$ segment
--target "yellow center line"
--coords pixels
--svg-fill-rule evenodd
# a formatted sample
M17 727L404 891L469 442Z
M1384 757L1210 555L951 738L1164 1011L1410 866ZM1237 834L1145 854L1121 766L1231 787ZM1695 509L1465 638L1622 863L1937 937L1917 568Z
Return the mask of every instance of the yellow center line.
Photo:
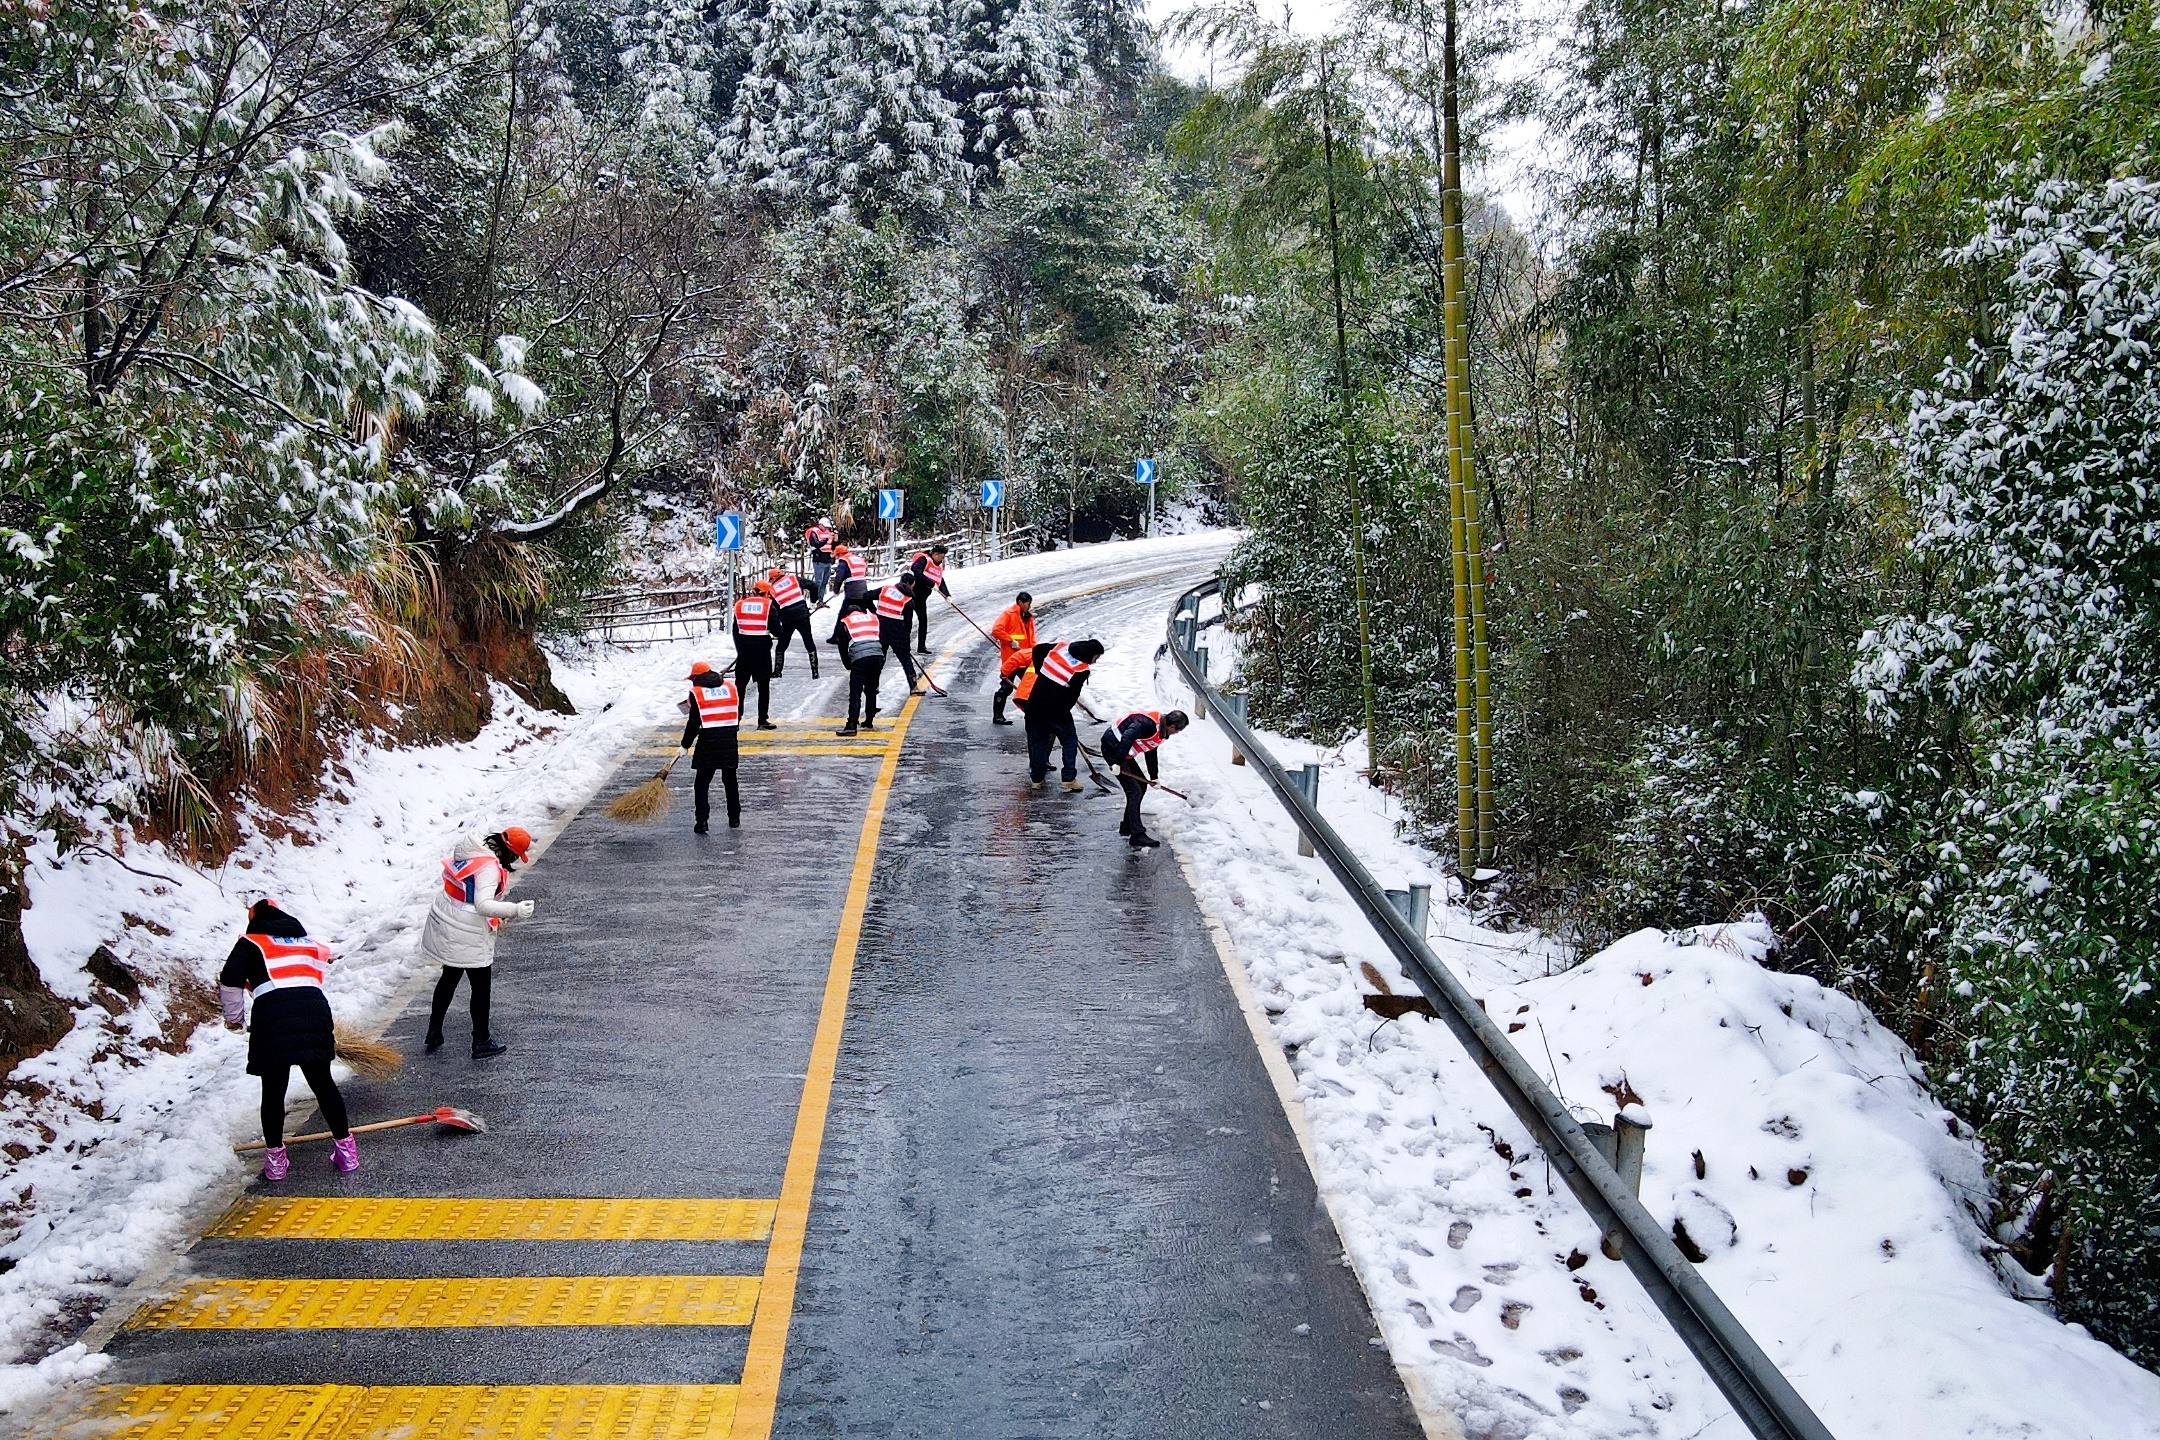
M813 1192L860 936L868 902L881 829L905 736L922 697L913 693L903 705L869 799L835 943L773 1227L756 1315L752 1323L732 1433L734 1440L768 1440L775 1420L778 1392Z
M126 1323L126 1329L237 1330L669 1325L738 1326L751 1322L760 1281L753 1276L665 1275L659 1276L462 1277L283 1279L209 1279L190 1282L169 1298L137 1311Z

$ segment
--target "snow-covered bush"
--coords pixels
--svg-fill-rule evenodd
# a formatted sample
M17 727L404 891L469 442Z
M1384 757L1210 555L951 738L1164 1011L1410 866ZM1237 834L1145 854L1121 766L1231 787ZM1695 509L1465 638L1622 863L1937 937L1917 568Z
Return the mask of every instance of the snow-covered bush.
M2034 1252L2051 1252L2063 1305L2141 1357L2160 1354L2160 1080L2150 1061L2160 1022L2153 989L2160 951L2160 708L2160 313L2160 185L2121 179L2096 188L2046 182L2027 199L2000 204L1961 259L2004 274L1996 340L1945 366L1937 389L1915 401L1904 452L1920 521L1911 549L1939 574L1935 602L1916 614L1885 616L1863 640L1857 678L1879 723L1954 734L1961 762L1925 838L1938 863L1925 904L1940 907L1951 1039L1938 1058L1957 1097L1990 1137L2012 1190L2045 1199L2049 1234L2025 1237Z

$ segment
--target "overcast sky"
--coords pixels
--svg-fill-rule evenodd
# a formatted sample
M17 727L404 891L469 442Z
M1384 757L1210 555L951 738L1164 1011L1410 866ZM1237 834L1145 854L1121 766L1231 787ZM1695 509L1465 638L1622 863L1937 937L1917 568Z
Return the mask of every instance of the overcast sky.
M1482 164L1469 167L1464 177L1466 189L1495 197L1520 225L1529 225L1538 209L1534 171L1542 162L1547 137L1543 127L1533 122L1519 122L1489 137L1489 152ZM1553 46L1552 35L1571 8L1570 0L1525 0L1516 13L1542 14L1536 37L1510 59L1510 79L1549 61ZM1338 10L1336 0L1286 0L1291 25L1303 34L1321 34L1332 26ZM1164 44L1164 59L1171 70L1188 79L1202 82L1211 78L1209 56L1203 51ZM1194 8L1193 0L1149 0L1149 18L1159 29L1184 10ZM1264 7L1282 7L1285 0L1259 0Z

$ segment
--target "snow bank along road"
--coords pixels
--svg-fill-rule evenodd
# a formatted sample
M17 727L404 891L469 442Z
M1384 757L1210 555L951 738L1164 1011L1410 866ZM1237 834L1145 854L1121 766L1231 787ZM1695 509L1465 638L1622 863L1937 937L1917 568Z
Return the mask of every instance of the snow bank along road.
M250 1188L128 1314L95 1387L66 1393L31 1432L118 1436L782 1435L1415 1436L1420 1428L1336 1240L1192 894L1168 855L1132 857L1099 807L1056 793L1022 796L1018 730L993 730L977 701L993 658L950 618L952 700L909 701L880 736L833 737L836 681L808 684L798 655L780 685L782 731L744 733L745 829L692 837L684 804L661 826L626 827L587 807L519 888L539 913L504 939L495 1026L514 1048L490 1063L466 1059L455 1011L444 1051L420 1055L418 1006L389 1030L412 1058L396 1080L351 1086L356 1111L372 1117L456 1102L490 1119L485 1137L411 1131L367 1143L360 1175L342 1181L305 1151L286 1186ZM1156 556L1150 579L1071 607L1048 628L1077 634L1136 604L1158 612L1197 569ZM642 780L676 738L658 729L599 798ZM1065 586L1090 592L1120 579L1097 574Z

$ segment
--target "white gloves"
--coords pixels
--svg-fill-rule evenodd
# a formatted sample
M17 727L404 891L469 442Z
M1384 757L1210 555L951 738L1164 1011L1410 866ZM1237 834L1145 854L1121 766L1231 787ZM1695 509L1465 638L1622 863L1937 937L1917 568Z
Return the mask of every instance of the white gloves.
M528 901L519 902L519 919L529 919L533 915L535 907L534 902Z

